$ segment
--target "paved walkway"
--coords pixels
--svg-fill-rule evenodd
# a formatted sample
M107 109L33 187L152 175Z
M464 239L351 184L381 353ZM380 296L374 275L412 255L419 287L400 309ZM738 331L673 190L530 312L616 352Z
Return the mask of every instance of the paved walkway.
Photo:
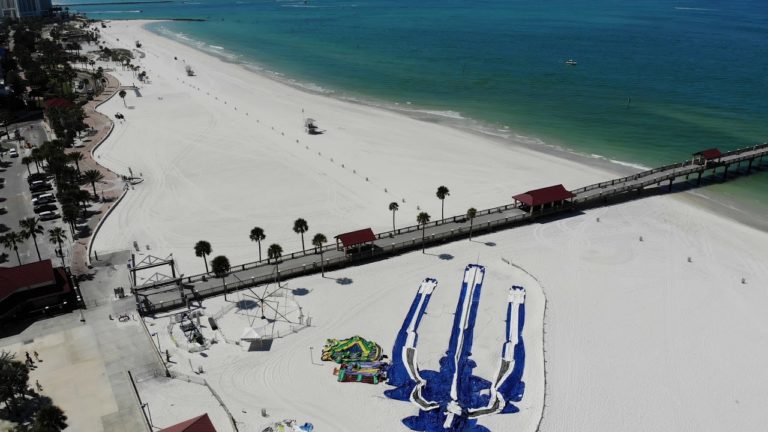
M92 157L92 151L110 135L114 126L113 122L106 116L95 110L97 107L111 98L119 91L120 86L118 80L109 74L104 74L107 84L102 92L83 107L86 116L85 123L96 132L85 143L85 147L68 150L71 152L78 151L84 155L84 160L79 162L80 170L84 171L94 169L102 173L104 179L98 183L97 192L98 190L106 201L91 207L92 214L87 223L89 228L87 236L78 238L72 248L72 256L70 266L74 275L88 272L87 253L88 244L99 221L113 205L122 192L123 183L120 176L97 163ZM90 189L90 185L86 186Z
M162 371L164 367L150 336L135 309L134 299L130 297L116 299L112 290L116 281L127 281L128 271L121 263L128 259L129 253L108 255L90 271L92 279L80 283L83 298L88 308L85 314L88 326L93 329L115 404L115 410L101 418L104 431L129 432L143 432L149 430L129 379L128 372L145 374L149 371ZM122 323L118 318L123 313L133 318Z

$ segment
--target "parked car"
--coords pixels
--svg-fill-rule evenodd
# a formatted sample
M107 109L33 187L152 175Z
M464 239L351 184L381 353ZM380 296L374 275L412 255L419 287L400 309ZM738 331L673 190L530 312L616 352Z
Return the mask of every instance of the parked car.
M37 197L32 199L32 202L33 206L37 206L41 204L51 203L56 201L54 195L49 193L44 193L46 194L42 194Z
M44 211L39 214L39 218L43 221L47 221L55 219L59 217L59 214L55 212L51 211Z
M30 191L35 192L52 190L53 186L50 184L44 181L34 181L30 186Z
M42 173L31 173L27 178L28 184L32 185L31 184L36 181L46 181L50 178L51 178L48 174Z
M40 213L48 211L54 211L58 210L58 208L55 204L51 203L47 203L49 204L42 204L34 207L34 212L39 214Z
M20 156L15 148L11 148L9 151L9 156L12 158L16 158Z

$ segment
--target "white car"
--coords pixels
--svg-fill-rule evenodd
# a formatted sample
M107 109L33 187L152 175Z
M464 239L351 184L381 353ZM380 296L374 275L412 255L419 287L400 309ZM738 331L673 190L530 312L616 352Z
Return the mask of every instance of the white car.
M55 219L59 217L59 214L55 212L51 211L47 211L39 213L39 219L43 221L47 221Z
M12 158L16 158L20 156L15 148L10 148L8 152L10 157Z
M32 205L35 206L48 203L55 202L56 200L54 195L50 193L46 193L48 194L43 194L33 199L32 200Z

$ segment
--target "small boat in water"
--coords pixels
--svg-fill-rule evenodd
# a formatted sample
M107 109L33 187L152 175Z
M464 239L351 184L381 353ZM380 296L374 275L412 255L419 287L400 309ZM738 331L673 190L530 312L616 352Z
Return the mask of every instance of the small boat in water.
M569 59L565 61L566 66L567 65L574 66L578 64L577 61L576 61L572 59Z

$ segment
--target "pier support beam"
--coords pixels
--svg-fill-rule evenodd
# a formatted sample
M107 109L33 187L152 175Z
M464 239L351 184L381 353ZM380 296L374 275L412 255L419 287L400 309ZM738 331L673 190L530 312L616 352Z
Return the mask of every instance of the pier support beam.
M723 182L727 180L728 176L728 170L730 166L731 165L725 165L724 173L723 174L723 178L722 180Z
M669 181L668 187L668 191L671 192L672 190L673 180L675 179L670 178Z
M752 166L754 159L750 159L748 164L747 173L748 175L751 172Z
M699 171L698 173L697 186L699 186L701 185L701 181L703 173L703 171Z

